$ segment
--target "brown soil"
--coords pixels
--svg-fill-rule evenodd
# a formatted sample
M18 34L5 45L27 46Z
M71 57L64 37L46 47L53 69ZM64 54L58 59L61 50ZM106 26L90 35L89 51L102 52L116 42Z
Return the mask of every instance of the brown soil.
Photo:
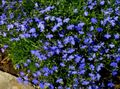
M5 53L0 52L0 70L4 71L5 72L9 73L15 76L19 76L16 74L18 74L17 69L16 71L13 65L11 60L9 59Z

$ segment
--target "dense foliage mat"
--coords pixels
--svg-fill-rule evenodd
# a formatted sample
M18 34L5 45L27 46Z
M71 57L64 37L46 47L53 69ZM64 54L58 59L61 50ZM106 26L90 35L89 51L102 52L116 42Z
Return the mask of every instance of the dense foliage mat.
M18 81L26 84L31 82L35 88L48 89L78 89L82 88L89 89L111 89L116 87L120 82L120 76L119 78L120 72L120 33L120 0L56 0L58 1L52 0L2 0L0 7L0 44L1 52L8 51L10 59L11 59L19 73Z

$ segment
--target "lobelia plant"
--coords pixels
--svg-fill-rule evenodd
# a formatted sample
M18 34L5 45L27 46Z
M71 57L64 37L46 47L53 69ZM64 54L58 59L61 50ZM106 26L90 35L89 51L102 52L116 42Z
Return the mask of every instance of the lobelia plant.
M115 85L119 83L117 80L119 80L120 68L119 70L120 62L120 45L119 47L120 39L120 31L119 33L120 25L120 13L119 0L113 1L96 0L92 1L93 0L87 0L84 3L84 0L78 1L71 1L67 0L63 1L61 0L57 2L53 1L52 2L46 1L47 7L44 1L30 0L28 7L26 4L26 0L13 1L9 2L9 1L2 0L2 4L1 5L3 13L1 13L0 19L0 23L1 27L0 30L0 39L1 45L8 44L10 57L18 70L19 70L19 74L18 81L27 84L31 82L35 88L48 89L77 89L81 88L90 89L100 89L115 88ZM67 10L69 11L65 10L65 6L69 6ZM5 12L7 8L8 12ZM58 2L60 5L59 7ZM12 13L10 12L15 11Z

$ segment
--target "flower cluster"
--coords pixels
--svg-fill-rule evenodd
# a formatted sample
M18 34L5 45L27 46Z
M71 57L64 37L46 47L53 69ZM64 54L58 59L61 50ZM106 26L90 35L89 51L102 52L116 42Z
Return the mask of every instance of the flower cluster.
M49 6L44 8L40 8L38 3L35 3L35 11L39 13L36 14L34 11L34 15L29 18L25 18L20 21L16 20L10 23L5 13L0 16L0 25L6 28L4 32L0 32L1 37L10 37L10 42L19 41L23 39L33 41L31 42L36 42L37 49L31 49L29 53L30 53L31 57L21 64L16 64L16 68L20 70L18 81L27 84L30 82L37 87L38 86L43 89L47 88L52 89L58 88L59 89L71 89L71 88L75 89L82 88L93 89L110 88L114 88L117 81L114 79L120 74L119 70L120 62L120 45L119 47L120 39L120 31L119 33L120 25L120 13L119 0L113 2L101 0L89 0L82 9L85 11L80 13L78 9L74 9L73 14L77 15L78 13L82 14L83 18L78 21L78 23L71 23L73 18L58 16L54 16L46 13L57 8L54 6ZM9 15L11 19L15 17L13 13ZM3 0L2 7L4 7L6 2Z

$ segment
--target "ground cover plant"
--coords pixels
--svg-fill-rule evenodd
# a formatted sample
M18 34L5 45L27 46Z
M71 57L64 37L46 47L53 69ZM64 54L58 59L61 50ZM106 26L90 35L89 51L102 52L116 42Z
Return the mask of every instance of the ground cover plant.
M51 0L10 0L12 1L6 0L2 0L0 7L0 44L1 52L7 51L9 57L12 61L15 67L19 72L18 81L26 84L30 82L35 88L48 89L81 89L79 88L86 89L111 89L116 87L120 82L120 67L119 69L120 63L120 19L120 1L118 0L58 0L57 1Z

